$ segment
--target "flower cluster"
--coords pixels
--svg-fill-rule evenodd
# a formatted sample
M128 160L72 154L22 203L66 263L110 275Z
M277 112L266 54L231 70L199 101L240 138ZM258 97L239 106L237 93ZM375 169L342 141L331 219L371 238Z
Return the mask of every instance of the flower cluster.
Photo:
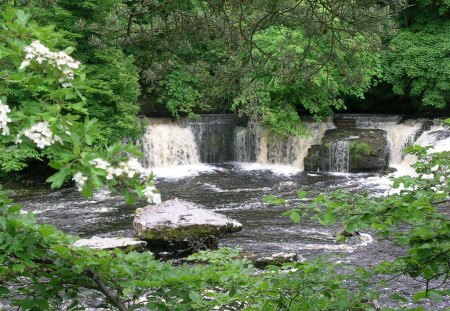
M120 162L118 166L114 167L108 162L100 158L97 158L90 161L89 163L97 168L107 171L107 175L106 179L109 180L113 179L115 176L118 177L127 176L125 177L132 178L138 176L145 178L149 175L149 171L147 169L143 168L141 164L136 158L132 158L125 162Z
M70 87L71 83L68 81L74 79L74 70L79 69L80 63L65 53L61 51L57 52L52 52L38 40L34 40L29 46L25 47L24 51L26 52L25 59L20 65L20 69L24 69L30 65L31 61L35 61L39 64L46 62L51 65L55 67L63 73L65 77L60 79L59 82L61 82L63 87Z
M38 148L42 149L55 143L55 141L62 141L60 137L54 135L50 129L49 123L45 121L46 122L39 122L34 125L30 128L25 130L22 135L24 135L32 140L36 144ZM20 143L23 141L20 139L21 135L19 134L16 138L16 143Z
M11 110L8 105L2 103L1 99L0 102L0 126L2 129L2 135L4 135L5 136L10 134L9 128L7 125L8 122L11 122L11 120L8 116L8 113L12 111Z
M145 196L148 203L161 204L162 200L161 199L161 194L157 192L155 191L157 191L156 187L152 186L146 186L146 187L143 192L144 197Z
M77 186L78 190L78 191L82 191L85 184L88 178L81 173L82 172L78 172L73 176L72 180L74 180Z
M88 163L99 169L105 170L107 174L106 179L111 180L117 177L133 178L137 176L141 178L141 180L145 182L149 175L150 171L142 167L141 163L135 158L131 158L125 162L121 162L115 167L111 165L111 163L100 158L97 158L90 161ZM156 187L147 185L143 192L143 193L146 198L147 202L157 204L161 203L161 195L157 191Z

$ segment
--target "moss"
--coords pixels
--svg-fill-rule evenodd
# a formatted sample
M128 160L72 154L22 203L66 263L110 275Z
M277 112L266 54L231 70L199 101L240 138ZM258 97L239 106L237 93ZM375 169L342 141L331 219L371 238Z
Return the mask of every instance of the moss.
M349 143L349 147L350 153L352 158L356 160L358 159L363 155L368 155L372 152L372 148L369 143L360 141L350 141Z
M139 238L146 240L153 240L176 241L182 241L189 237L195 237L213 235L218 235L224 232L226 230L221 230L214 226L209 225L205 224L206 225L195 225L180 227L169 228L169 227L150 229L152 230L142 230L139 235Z

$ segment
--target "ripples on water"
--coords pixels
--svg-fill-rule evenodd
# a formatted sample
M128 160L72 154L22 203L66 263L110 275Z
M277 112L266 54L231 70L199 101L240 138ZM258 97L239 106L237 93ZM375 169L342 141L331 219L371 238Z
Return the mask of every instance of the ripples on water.
M217 166L208 166L204 169L185 174L183 178L175 178L172 170L158 179L157 185L161 192L163 200L178 198L193 202L236 219L242 223L244 229L240 232L225 236L221 241L221 246L240 247L249 252L262 255L279 252L294 252L306 259L326 254L331 256L332 260L366 266L371 266L382 260L391 260L400 255L402 251L384 243L374 242L368 233L352 243L342 244L335 243L334 235L340 228L336 226L324 227L313 221L303 220L298 224L292 223L288 217L282 216L282 212L308 202L297 199L298 190L311 191L313 196L321 193L343 188L353 191L368 189L375 194L383 194L390 185L387 181L373 174L301 173L277 166L257 167L236 163L229 163ZM132 222L135 208L145 206L145 202L139 202L133 207L127 206L120 195L104 190L96 194L90 199L86 200L73 188L65 188L55 191L37 191L38 195L30 195L16 198L23 206L25 210L33 211L40 222L52 224L66 232L84 237L90 237L94 235L107 236L132 236ZM394 292L407 293L420 287L409 279L403 278L384 289L385 297ZM287 199L284 206L271 206L263 203L262 198L269 194Z
M242 164L231 163L218 166L210 166L190 176L181 178L173 178L173 171L169 170L165 177L158 180L158 185L164 200L178 198L193 202L236 219L243 223L244 228L241 232L226 236L220 241L223 246L240 247L251 252L264 254L282 251L295 251L307 257L333 251L353 252L358 249L358 245L340 245L334 243L334 233L339 229L335 227L324 228L314 222L303 221L299 224L293 224L288 217L282 216L282 212L303 202L295 197L299 189L311 191L316 195L323 192L343 187L352 190L368 187L361 183L362 179L371 175L349 174L329 174L323 173L311 174L289 171L286 167L272 166L256 168ZM127 206L119 194L102 190L86 201L73 187L58 190L19 198L25 210L31 210L36 214L39 221L52 224L69 233L85 237L96 235L109 236L132 236L132 221L135 208L144 206L146 202L140 202L134 207ZM285 206L272 206L262 203L262 197L271 194L287 199Z

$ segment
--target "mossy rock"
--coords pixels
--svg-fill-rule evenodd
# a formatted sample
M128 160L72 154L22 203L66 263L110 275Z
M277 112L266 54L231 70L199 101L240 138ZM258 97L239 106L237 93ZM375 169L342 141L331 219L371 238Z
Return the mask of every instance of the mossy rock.
M326 131L320 145L313 145L308 152L308 156L304 160L305 166L305 170L312 171L330 171L330 148L333 143L340 141L348 141L350 160L350 165L349 172L368 172L385 170L388 166L388 151L387 134L384 130L378 129L339 128Z
M139 239L147 241L150 245L153 243L157 244L166 243L177 245L184 242L189 243L211 237L218 237L226 233L235 232L242 230L242 225L238 222L226 216L200 207L193 203L177 199L173 199L158 205L150 206L137 210L135 216L133 223L134 232Z

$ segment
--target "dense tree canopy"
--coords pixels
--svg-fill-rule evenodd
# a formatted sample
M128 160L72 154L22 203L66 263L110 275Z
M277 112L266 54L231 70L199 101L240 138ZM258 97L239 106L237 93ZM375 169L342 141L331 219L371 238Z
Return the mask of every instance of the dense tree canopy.
M392 16L405 5L402 0L378 1L355 1L265 0L240 2L211 0L155 1L86 0L80 1L3 1L29 10L41 24L55 24L64 39L63 44L77 47L75 55L87 65L91 83L95 91L88 95L88 106L90 113L105 122L105 138L136 134L135 120L133 116L138 112L137 99L140 90L142 105L146 111L168 111L172 116L191 115L201 112L234 111L272 128L279 133L299 133L298 111L312 114L318 118L329 115L335 110L345 107L343 98L347 96L362 97L372 84L373 78L381 75L380 49L382 45L381 38L391 31L394 25ZM285 121L281 126L279 120Z
M401 28L389 42L389 49L385 51L383 59L384 79L392 84L394 92L401 95L405 94L418 99L425 105L437 108L444 108L450 100L450 3L446 1L424 1L411 1L410 6L402 12L399 18Z

